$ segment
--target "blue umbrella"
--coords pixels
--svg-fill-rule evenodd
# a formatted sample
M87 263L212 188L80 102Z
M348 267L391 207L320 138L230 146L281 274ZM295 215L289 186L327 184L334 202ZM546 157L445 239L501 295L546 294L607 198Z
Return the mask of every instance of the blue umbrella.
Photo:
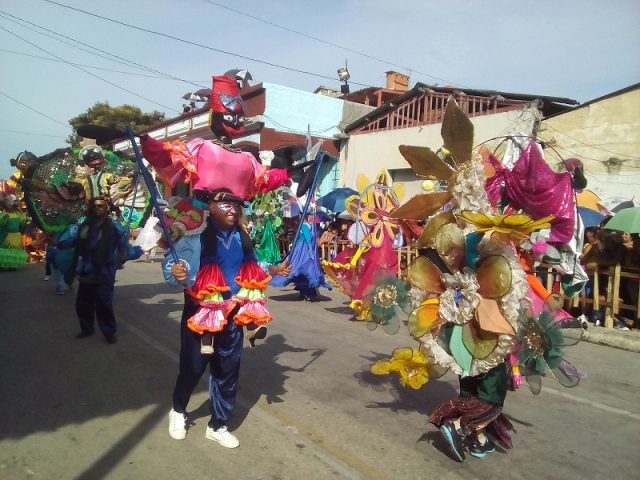
M318 199L316 203L328 210L335 212L341 212L345 210L345 200L352 195L358 195L358 191L347 187L338 188Z
M585 227L593 227L599 225L606 217L599 212L585 207L577 207L578 213L580 216Z

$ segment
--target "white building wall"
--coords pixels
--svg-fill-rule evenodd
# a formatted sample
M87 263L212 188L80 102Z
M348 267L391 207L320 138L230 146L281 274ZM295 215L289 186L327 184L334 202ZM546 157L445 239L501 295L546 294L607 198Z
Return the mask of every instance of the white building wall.
M555 168L562 168L560 158L578 158L583 162L585 175L588 181L587 188L597 194L602 199L640 199L639 188L640 180L640 88L633 90L580 107L568 112L547 119L542 122L539 138L545 141L551 148L546 160Z
M404 171L410 166L398 150L400 144L431 147L434 151L442 146L441 123L425 126L365 134L354 134L346 142L341 151L340 163L341 167L340 184L355 189L358 174L365 174L372 180L381 169L397 170L399 180L403 181L406 190L405 199L422 192L422 181ZM472 118L471 120L474 125L474 144L477 145L497 137L520 134L530 135L539 114L538 109L532 106L523 109ZM503 138L487 143L489 149ZM411 181L404 180L411 177Z

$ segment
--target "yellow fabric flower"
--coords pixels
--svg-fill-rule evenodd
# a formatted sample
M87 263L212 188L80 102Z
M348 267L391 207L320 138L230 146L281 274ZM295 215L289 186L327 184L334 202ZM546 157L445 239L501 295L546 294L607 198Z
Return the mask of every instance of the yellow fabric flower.
M388 216L390 212L399 206L399 198L403 192L403 187L400 183L394 185L388 172L382 171L377 176L375 182L371 183L367 176L360 174L357 180L360 195L347 198L345 202L346 210L354 217L360 220L368 227L369 233L367 237L367 243L376 248L381 246L385 229L389 238L394 238L399 233L400 229L398 222Z
M534 231L550 227L550 223L556 216L548 216L535 220L526 214L518 214L506 215L502 214L494 215L486 215L481 212L466 210L456 216L461 220L467 223L475 225L478 232L484 232L493 231L500 234L505 234L515 241L525 240Z
M379 361L372 365L371 372L376 375L384 375L392 372L396 372L400 373L400 382L403 386L418 389L429 380L428 367L428 362L426 356L422 351L407 347L404 347L395 349L390 360Z

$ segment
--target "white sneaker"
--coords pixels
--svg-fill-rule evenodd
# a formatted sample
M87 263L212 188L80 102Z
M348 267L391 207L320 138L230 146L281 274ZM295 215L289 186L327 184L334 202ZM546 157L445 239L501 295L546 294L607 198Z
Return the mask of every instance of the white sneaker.
M45 275L43 278L43 281L49 281L51 277L49 275Z
M178 440L182 440L186 438L187 431L186 430L186 415L179 413L172 409L169 414L169 435L174 439Z
M223 426L216 430L208 426L206 430L206 438L218 442L222 446L226 448L237 448L239 445L239 441L233 434L229 432L226 426Z

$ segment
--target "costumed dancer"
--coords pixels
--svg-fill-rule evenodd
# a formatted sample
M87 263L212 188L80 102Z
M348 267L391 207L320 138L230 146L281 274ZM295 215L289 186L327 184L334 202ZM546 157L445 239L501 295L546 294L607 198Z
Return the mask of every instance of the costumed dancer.
M324 270L352 300L350 305L359 319L364 320L368 317L370 304L370 294L376 283L391 272L395 274L398 264L398 256L394 249L394 243L401 232L399 220L389 217L389 213L399 206L404 192L404 185L399 183L393 184L389 173L383 169L376 177L373 183L364 175L359 175L357 182L360 195L349 197L345 202L346 211L357 221L350 227L349 238L357 247L342 250L332 261L323 261Z
M76 233L65 241L58 239L58 247L64 249L75 247L71 267L67 269L65 281L70 286L73 282L72 276L77 276L79 283L76 299L76 311L80 325L81 331L76 335L76 339L84 339L94 334L96 318L99 327L108 344L116 344L116 320L113 309L114 288L117 270L127 259L128 238L123 227L110 217L110 206L106 197L97 196L90 199L86 218L77 229L67 229L68 233Z
M177 255L180 260L176 263L169 255L163 260L163 272L168 283L184 290L185 305L182 313L180 369L173 394L173 407L169 416L169 435L175 439L184 439L186 435L186 408L194 389L208 364L210 373L209 390L211 414L205 436L227 448L236 448L240 443L226 428L234 409L243 338L243 327L247 328L245 335L251 343L266 334L266 324L273 319L265 307L265 291L271 277L258 264L249 235L238 223L243 204L258 193L273 190L290 180L290 173L283 169L268 170L258 162L252 154L237 150L225 143L242 132L243 103L235 78L224 76L213 76L213 86L210 100L212 129L219 138L213 141L195 139L185 143L179 142L161 143L144 134L140 139L143 154L166 184L171 187L178 181L192 184L193 198L180 200L166 215ZM282 266L269 266L268 271L283 272Z
M27 218L19 211L19 198L14 194L9 194L4 196L4 211L0 211L0 269L15 269L23 265L27 262L28 255L24 247L21 231L27 224Z
M409 347L397 349L390 360L378 362L372 366L372 372L378 374L400 373L403 385L416 388L450 370L460 378L460 397L445 402L435 409L429 420L440 430L457 461L465 461L465 450L478 459L495 450L495 441L505 448L513 446L508 431L514 428L502 413L511 374L525 379L533 393L540 392L540 377L547 367L563 386L576 386L581 375L564 357L561 347L578 342L582 331L579 323L557 318L558 304L534 308L530 292L539 286L530 285L520 260L530 246L530 234L548 227L559 245L571 239L575 223L573 199L569 174L556 174L552 182L522 166L540 165L541 153L535 142L529 144L513 167L512 172L528 170L530 174L516 182L517 173L500 192L500 202L492 203L486 189L497 170L480 155L472 155L473 126L453 100L449 100L443 121L442 134L445 145L435 153L426 147L400 146L400 151L420 178L430 176L448 181L449 191L418 195L391 213L392 217L428 221L416 245L420 254L408 269L411 291L409 296L417 306L408 317L409 333L420 343L417 349ZM517 192L536 192L548 202L551 196L556 202L556 217L530 203L519 204ZM402 306L397 289L375 297L370 311ZM538 291L544 301L549 295Z
M320 263L316 224L315 208L312 214L307 215L314 198L321 165L324 159L324 154L319 154L321 142L311 145L311 138L308 134L307 141L307 163L312 163L313 167L309 169L297 188L296 193L299 197L307 193L305 204L301 212L300 219L295 232L292 245L287 257L291 270L287 276L277 275L273 277L272 286L283 287L292 283L298 291L300 300L311 301L317 300L318 294L317 288L322 287L331 290L331 285L326 282Z

